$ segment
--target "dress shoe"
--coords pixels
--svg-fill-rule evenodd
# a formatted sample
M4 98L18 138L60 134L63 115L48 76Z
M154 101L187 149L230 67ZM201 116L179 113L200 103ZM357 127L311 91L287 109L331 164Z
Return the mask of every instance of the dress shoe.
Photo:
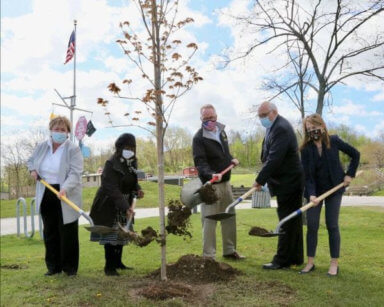
M302 270L298 272L300 273L298 274L306 274L311 272L315 270L315 265L313 264L311 268L307 271Z
M272 263L263 264L263 269L270 270L277 270L282 269L288 267L286 266L282 266L282 265L271 262Z
M235 250L232 254L223 255L224 258L235 260L244 260L246 257L237 253Z
M115 267L117 268L115 269L128 270L133 270L133 267L129 267L127 266L122 263L121 263Z
M50 276L54 275L59 274L62 272L60 271L48 271L43 275L48 276Z
M337 269L336 274L330 274L328 271L327 276L332 277L336 277L338 275L339 271L339 267L337 267Z
M111 269L113 268L104 268L105 275L110 276L118 276L120 275L116 270L115 268Z

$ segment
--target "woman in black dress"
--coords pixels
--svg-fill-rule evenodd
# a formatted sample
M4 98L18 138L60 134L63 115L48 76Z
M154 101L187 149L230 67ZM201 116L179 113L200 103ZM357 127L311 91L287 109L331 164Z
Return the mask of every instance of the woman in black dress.
M117 230L119 222L124 227L127 223L127 216L134 213L131 207L134 196L141 198L145 195L138 183L137 172L136 143L134 135L125 132L115 141L115 153L106 161L101 178L101 185L96 194L91 210L90 215L96 225L101 225L111 227ZM128 240L120 238L116 230L106 234L91 233L91 241L95 241L104 246L106 263L104 269L106 275L114 276L119 275L116 269L129 269L121 262L123 246L127 244Z

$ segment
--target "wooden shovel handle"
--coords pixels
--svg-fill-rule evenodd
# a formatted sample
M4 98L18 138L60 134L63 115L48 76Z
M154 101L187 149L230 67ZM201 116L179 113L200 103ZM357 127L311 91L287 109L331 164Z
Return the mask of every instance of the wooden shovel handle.
M321 201L341 188L344 187L344 182L343 182L324 193L316 198L316 200L320 202ZM314 203L311 201L306 205L300 208L302 209L299 209L303 212L314 206ZM362 172L361 170L356 173L355 178L360 175L363 171Z

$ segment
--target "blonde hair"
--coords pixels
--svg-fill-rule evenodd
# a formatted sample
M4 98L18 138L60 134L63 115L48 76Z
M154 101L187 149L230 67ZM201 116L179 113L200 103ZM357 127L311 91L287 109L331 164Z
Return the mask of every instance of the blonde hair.
M304 118L303 122L303 126L304 136L303 141L299 149L303 149L311 140L308 133L307 132L306 127L306 123L308 122L317 127L320 127L324 129L324 133L321 135L321 139L325 144L328 149L330 148L330 141L328 131L325 123L323 119L319 114L315 113L308 116Z
M51 121L50 119L49 126L49 130L52 130L54 126L64 126L66 127L68 132L71 132L71 122L64 116L56 116L58 117L54 117Z

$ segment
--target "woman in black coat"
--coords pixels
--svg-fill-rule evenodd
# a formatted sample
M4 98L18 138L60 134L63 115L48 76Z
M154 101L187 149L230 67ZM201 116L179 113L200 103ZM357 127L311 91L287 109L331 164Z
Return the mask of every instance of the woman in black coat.
M115 153L106 161L101 178L101 185L96 194L91 210L90 215L93 220L95 225L103 225L117 229L119 223L124 226L127 224L127 215L133 214L131 209L131 205L134 195L141 198L144 194L138 183L137 174L136 143L135 138L132 134L124 133L115 141ZM105 234L91 233L91 241L95 241L104 246L105 252L105 259L106 261L104 270L106 275L119 275L116 269L128 269L121 261L123 245L127 245L128 241L118 237L117 231Z
M317 197L342 182L347 187L355 175L359 163L360 155L355 148L341 140L337 135L329 136L326 125L321 116L316 113L305 118L303 123L305 135L301 149L301 158L305 176L305 188L304 195L307 200L314 202L315 206L307 211L307 250L308 262L304 269L299 272L302 274L309 273L315 269L314 259L317 245L317 238L322 202L315 201ZM330 265L328 272L329 277L338 275L338 262L340 247L340 235L338 223L339 214L342 197L345 187L325 198L325 216L329 239L330 253L331 258ZM343 169L339 157L340 151L348 155L351 159L346 172Z

